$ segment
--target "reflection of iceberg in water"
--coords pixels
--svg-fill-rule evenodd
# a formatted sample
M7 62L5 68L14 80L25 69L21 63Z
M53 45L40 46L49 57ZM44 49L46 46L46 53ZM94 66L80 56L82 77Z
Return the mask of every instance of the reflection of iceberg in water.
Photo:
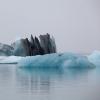
M36 92L44 93L48 93L50 91L50 87L52 83L50 82L54 82L52 80L59 77L60 78L62 74L62 72L58 69L39 69L35 68L37 69L18 68L16 71L17 81L21 88L26 88L21 90L26 90L26 91L30 90L29 91L31 90L32 94L33 92L37 93Z
M12 74L12 72L11 65L5 65L7 66L3 65L0 65L0 80L5 81L9 80ZM1 82L0 81L0 83L1 83ZM6 82L5 83L6 85Z
M30 68L26 69L28 68L20 68L16 69L16 78L18 87L20 87L20 90L26 92L30 92L35 94L38 93L50 93L51 89L52 88L56 86L58 84L60 84L66 80L67 83L67 81L72 79L73 80L74 78L76 82L77 80L82 78L82 76L87 75L90 70L88 69L70 69L66 71L59 69L48 69L32 68L28 69Z

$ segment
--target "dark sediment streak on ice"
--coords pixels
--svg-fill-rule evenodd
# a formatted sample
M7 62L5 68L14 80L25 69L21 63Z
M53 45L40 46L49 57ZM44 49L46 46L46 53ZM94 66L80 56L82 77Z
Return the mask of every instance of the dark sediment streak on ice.
M30 41L28 38L24 39L21 39L11 44L13 45L6 47L6 45L0 44L0 46L3 48L0 48L0 54L4 53L3 54L8 56L12 55L19 56L28 56L41 55L53 53L54 53L58 52L56 50L56 46L55 41L53 37L49 37L51 36L47 33L46 35L40 35L38 39L36 36L34 37L31 35Z

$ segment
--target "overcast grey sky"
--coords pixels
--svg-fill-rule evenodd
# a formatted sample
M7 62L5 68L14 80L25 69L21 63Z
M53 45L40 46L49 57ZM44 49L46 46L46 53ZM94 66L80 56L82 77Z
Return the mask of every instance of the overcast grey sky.
M83 52L88 53L86 52L91 52L96 49L96 50L100 50L100 0L0 0L0 42L7 43L9 44L17 38L20 37L24 37L29 35L30 34L36 35L48 33L52 34L55 38L57 45L58 51L64 51L79 52Z

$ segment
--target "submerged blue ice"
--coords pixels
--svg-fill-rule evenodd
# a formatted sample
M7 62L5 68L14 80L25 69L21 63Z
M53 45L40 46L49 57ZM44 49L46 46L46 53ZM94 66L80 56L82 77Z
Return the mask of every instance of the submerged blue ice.
M69 53L55 53L53 54L48 54L44 55L40 56L42 55L33 56L25 57L21 59L18 63L18 66L23 67L31 67L46 68L91 68L95 67L94 64L91 63L86 56L82 56L77 54Z

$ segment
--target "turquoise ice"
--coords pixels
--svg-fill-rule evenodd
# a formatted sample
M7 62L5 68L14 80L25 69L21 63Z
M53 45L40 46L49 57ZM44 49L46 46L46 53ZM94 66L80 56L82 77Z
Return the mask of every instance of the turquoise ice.
M99 67L100 65L100 51L94 51L91 55L87 56L89 61L95 65L95 66Z
M52 54L48 54L44 55L33 56L25 57L20 60L19 59L18 66L23 67L31 67L46 68L91 68L95 67L93 63L92 65L91 61L90 63L87 57L85 56L80 55L71 53L56 53Z

